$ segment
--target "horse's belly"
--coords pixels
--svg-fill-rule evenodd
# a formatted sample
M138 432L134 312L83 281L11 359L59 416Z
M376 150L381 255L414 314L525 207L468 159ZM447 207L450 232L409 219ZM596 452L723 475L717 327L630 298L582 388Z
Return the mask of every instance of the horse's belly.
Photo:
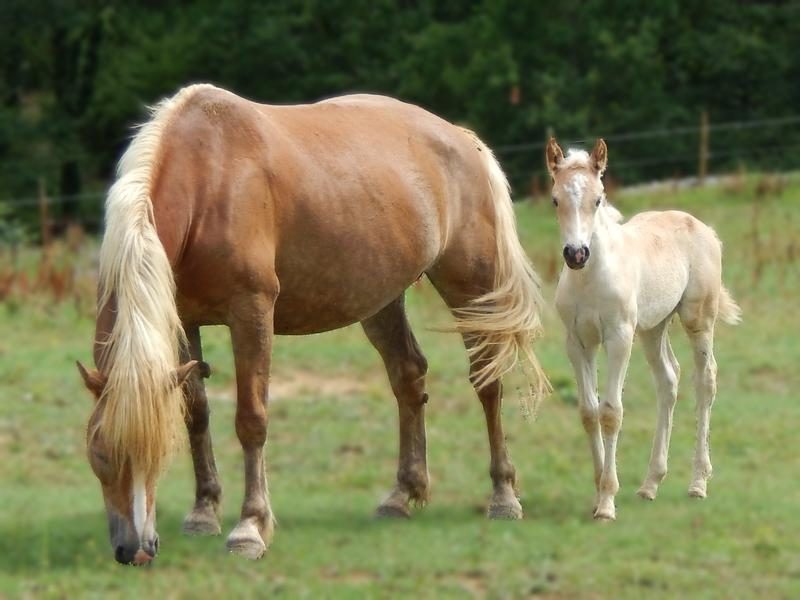
M392 272L380 272L367 268L355 271L345 268L335 271L302 277L297 273L279 279L281 288L275 307L274 320L275 333L281 335L302 335L333 330L359 322L373 315L402 294L407 287L421 275L426 266L418 263L414 267Z

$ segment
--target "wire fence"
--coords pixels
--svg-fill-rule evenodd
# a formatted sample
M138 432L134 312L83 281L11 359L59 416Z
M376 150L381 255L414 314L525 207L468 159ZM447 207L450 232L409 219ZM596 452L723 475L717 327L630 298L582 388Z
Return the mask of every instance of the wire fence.
M696 174L699 160L707 160L709 172L730 169L738 164L749 164L770 170L797 170L800 163L800 115L787 115L778 117L703 124L703 119L698 120L698 124L636 131L602 133L597 136L565 137L559 140L564 148L591 145L597 137L603 137L611 147L608 175L624 183L641 183L654 180ZM540 140L495 146L494 150L518 192L516 197L525 197L533 188L544 189L547 175L544 163L545 136ZM47 205L53 210L49 218L55 222L67 216L71 222L93 227L101 225L105 191L96 189L77 194L45 196ZM3 198L0 190L0 220L7 221L24 214L31 216L43 203L43 194ZM0 169L9 170L47 171L46 166L58 166L64 159L48 158L31 160L8 158L0 162ZM90 164L88 154L69 157L84 167ZM700 146L704 134L708 140L704 158ZM750 132L746 141L736 135L743 132Z

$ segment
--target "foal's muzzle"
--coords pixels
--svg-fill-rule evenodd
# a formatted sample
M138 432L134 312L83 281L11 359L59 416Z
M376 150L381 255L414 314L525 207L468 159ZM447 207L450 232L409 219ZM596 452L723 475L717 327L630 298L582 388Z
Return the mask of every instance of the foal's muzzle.
M568 267L575 270L582 269L586 264L590 256L590 251L588 247L584 245L578 248L579 247L568 245L564 247L563 254L564 259Z

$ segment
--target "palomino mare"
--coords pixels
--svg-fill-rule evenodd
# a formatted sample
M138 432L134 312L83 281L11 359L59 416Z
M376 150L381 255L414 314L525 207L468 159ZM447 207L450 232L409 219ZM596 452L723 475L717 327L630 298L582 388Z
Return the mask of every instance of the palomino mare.
M717 318L734 325L740 321L740 310L721 281L721 243L712 229L687 213L675 211L641 213L622 225L622 215L607 202L601 178L607 164L606 142L598 140L592 154L571 150L566 159L554 138L549 141L546 151L547 166L553 179L553 200L558 217L565 262L556 293L557 310L567 329L566 348L576 374L581 418L590 443L594 464L596 492L594 518L604 520L615 519L614 499L619 487L616 471L616 447L623 416L622 390L635 332L640 336L657 387L658 417L647 476L637 494L652 501L667 471L667 457L680 369L669 342L668 325L677 312L694 349L697 432L693 474L688 495L703 498L712 471L708 445L710 410L715 397L717 368L713 353L714 326ZM604 396L598 405L596 353L601 343L607 351L608 379Z
M226 540L229 550L256 559L271 542L273 527L263 456L268 416L267 398L273 335L322 332L358 322L383 359L399 408L399 465L395 487L378 509L378 515L408 516L410 503L424 503L429 496L424 415L426 362L403 311L403 290L425 273L453 312L468 349L471 379L485 412L491 453L490 470L494 490L488 511L490 517L519 518L522 510L515 493L515 471L506 448L501 422L501 375L523 357L534 391L543 393L548 385L529 344L539 334L541 301L536 276L519 243L507 182L491 152L475 135L414 106L376 95L345 96L306 106L262 106L210 85L194 85L161 103L133 140L121 161L106 204L106 230L100 254L100 276L94 356L98 370L79 369L96 399L87 434L89 462L102 485L117 560L137 564L148 562L157 550L154 508L156 483L183 422L181 384L184 380L185 412L196 479L196 501L183 526L186 533L219 534L218 512L221 492L210 440L199 326L225 323L231 330L237 385L236 431L244 452L245 490L240 520Z

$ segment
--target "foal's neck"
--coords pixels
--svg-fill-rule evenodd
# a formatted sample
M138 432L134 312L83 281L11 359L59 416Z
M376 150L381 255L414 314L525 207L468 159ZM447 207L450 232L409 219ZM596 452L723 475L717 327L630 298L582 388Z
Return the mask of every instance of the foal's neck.
M590 277L596 273L601 273L606 270L606 266L621 249L618 241L621 237L621 226L616 220L612 212L601 206L596 214L590 249L591 253L591 258L583 269L579 271L571 271L572 274L578 277Z

